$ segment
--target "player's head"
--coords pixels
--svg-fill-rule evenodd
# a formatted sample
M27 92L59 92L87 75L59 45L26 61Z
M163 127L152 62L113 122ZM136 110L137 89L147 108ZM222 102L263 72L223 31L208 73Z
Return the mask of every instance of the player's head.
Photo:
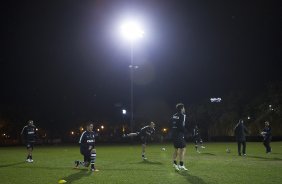
M241 118L239 121L240 124L243 124L244 122Z
M177 113L178 112L185 113L185 108L183 103L180 103L176 104Z
M155 126L155 123L154 122L150 122L150 125L148 125L152 128L156 127Z
M87 131L93 131L93 122L89 121L87 124L86 129L87 127Z
M33 126L34 124L33 125L33 120L28 120L28 126Z
M267 127L271 124L267 121L265 123L266 128Z

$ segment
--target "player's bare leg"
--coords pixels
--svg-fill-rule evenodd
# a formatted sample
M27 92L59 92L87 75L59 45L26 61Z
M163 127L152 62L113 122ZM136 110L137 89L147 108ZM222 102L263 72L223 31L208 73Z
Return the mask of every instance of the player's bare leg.
M32 149L30 146L27 150L27 162L32 163L33 162L32 155Z
M184 165L184 160L186 149L187 148L180 148L179 151L179 158L180 162L179 167L180 170L184 170L187 171L188 170Z
M177 157L179 153L179 149L175 149L174 153L173 154L173 166L175 169L175 170L179 171L179 168L177 162Z
M142 144L142 158L143 160L147 160L146 156L145 155L146 144Z

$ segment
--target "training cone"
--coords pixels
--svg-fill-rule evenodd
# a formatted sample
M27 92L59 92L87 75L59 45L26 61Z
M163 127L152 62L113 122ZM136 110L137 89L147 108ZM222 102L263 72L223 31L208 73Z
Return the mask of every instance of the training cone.
M60 184L68 182L65 180L59 180L58 183Z

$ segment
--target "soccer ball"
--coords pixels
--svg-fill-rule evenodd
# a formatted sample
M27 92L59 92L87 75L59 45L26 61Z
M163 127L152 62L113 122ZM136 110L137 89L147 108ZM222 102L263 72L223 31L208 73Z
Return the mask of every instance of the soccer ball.
M160 150L164 151L167 149L163 148Z
M226 148L226 153L231 153L231 149L230 148Z

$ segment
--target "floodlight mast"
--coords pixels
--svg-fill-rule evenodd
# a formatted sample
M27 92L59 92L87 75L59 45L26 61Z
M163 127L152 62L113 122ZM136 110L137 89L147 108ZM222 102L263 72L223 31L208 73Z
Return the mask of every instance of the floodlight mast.
M134 77L134 69L137 69L138 67L139 66L134 66L134 43L139 39L143 37L144 33L144 32L140 25L135 21L130 20L122 24L121 28L121 32L123 37L130 42L130 66L129 64L130 72L130 107L131 111L130 126L130 131L133 132L134 124L134 83L133 85Z

